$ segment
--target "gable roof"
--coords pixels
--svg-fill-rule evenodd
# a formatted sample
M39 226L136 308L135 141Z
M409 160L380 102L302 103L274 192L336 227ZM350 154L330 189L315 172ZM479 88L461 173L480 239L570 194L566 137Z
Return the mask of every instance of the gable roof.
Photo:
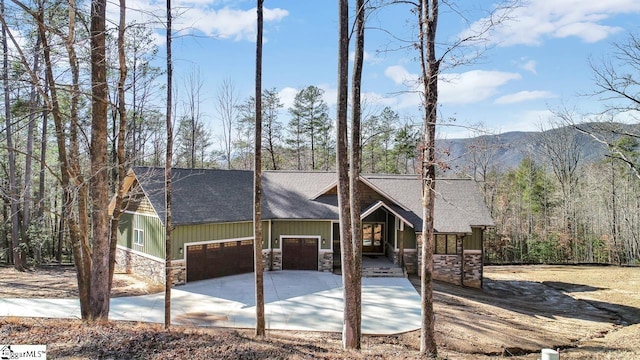
M195 169L172 168L172 223L180 225L216 222L231 222L251 220L253 215L253 172L240 170ZM142 167L133 167L137 180L145 194L149 199L160 219L164 224L166 207L165 196L165 183L164 168Z
M216 222L250 221L253 217L253 171L242 170L192 169L174 168L172 172L173 203L172 220L174 224L181 225ZM263 197L263 219L315 219L338 220L337 195L325 193L336 183L336 174L331 172L265 171L262 175ZM476 182L464 179L440 179L436 181L435 228L437 232L469 233L472 226L494 226ZM389 203L383 202L385 208L409 224L418 232L422 231L422 219L421 182L417 175L363 175L364 183L380 193ZM137 167L133 170L140 185L152 204L161 220L165 217L164 168ZM366 206L380 208L381 204L374 203ZM322 195L318 193L318 189L325 189Z
M435 187L436 195L434 227L437 232L461 233L471 232L471 227L478 226L493 226L494 224L480 191L475 181L468 179L437 179ZM416 231L422 231L422 185L418 175L365 175L370 181L401 203L406 204L411 214L406 216L415 224Z

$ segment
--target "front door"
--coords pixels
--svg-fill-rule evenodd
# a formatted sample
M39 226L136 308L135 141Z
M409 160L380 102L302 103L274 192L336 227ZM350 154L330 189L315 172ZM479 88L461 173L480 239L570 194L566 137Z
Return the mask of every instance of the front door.
M363 253L382 254L384 253L384 223L363 223L362 240L363 244Z

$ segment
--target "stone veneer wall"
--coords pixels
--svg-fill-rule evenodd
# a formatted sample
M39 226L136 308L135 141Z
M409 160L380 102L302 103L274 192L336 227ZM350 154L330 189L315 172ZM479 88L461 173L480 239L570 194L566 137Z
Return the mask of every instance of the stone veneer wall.
M171 262L172 270L172 281L173 285L182 285L186 284L186 262L183 260L176 260Z
M405 249L403 259L404 257L404 266L407 274L418 274L417 268L418 270L417 263L418 251L412 249L410 250ZM400 261L400 255L399 250L395 250L389 254L389 258L394 264L399 265Z
M116 250L116 258L115 271L131 274L132 273L143 277L153 282L163 284L165 281L165 268L164 260L158 260L149 256L142 255L129 249L125 249L118 247Z
M451 255L433 254L433 261L434 266L433 273L433 279L466 286L480 288L482 287L483 266L482 259L482 250L462 250L462 237L457 238L458 255ZM421 254L422 236L417 234L417 243L418 247L417 260L417 269L420 269L422 261Z
M264 271L268 271L270 270L271 258L271 254L270 250L264 250L263 248L262 253L262 259L263 269Z
M463 285L471 287L480 288L482 287L483 266L482 259L482 250L468 250L464 252L464 266Z
M272 270L282 270L282 251L280 250L275 250L275 249L270 253L272 254L271 259L272 263L271 265Z
M450 283L461 285L461 265L462 259L461 255L449 255L433 254L433 279L443 281Z
M318 256L319 262L319 266L318 270L320 271L327 272L332 272L333 270L333 252L319 252Z

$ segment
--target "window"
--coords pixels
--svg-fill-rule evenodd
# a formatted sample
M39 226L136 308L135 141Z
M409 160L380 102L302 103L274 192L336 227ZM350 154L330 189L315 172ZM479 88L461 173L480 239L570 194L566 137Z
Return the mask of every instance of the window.
M143 247L144 245L144 230L140 229L134 229L133 232L133 242L134 246L139 247Z
M458 254L457 247L457 236L454 234L436 234L435 237L436 243L435 250L435 254Z
M382 245L383 233L383 224L379 223L365 223L362 228L363 246L374 246L378 247Z

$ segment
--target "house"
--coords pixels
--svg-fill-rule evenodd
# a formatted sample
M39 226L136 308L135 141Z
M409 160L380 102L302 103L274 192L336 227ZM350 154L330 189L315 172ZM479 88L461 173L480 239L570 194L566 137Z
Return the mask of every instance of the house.
M175 284L253 271L253 171L205 169L172 169L172 215L171 252L173 277ZM262 213L263 235L262 241L264 267L266 271L289 269L332 271L340 264L340 256L336 174L327 172L264 171L262 175L263 195ZM421 182L417 175L361 175L360 185L363 232L363 256L380 258L391 264L402 264L406 273L416 273L419 268L422 227ZM485 229L494 225L475 181L464 179L440 179L436 181L434 278L465 286L482 287L483 236ZM125 212L120 216L116 264L117 270L137 273L164 283L165 263L165 185L163 168L134 167L128 173L125 183Z

